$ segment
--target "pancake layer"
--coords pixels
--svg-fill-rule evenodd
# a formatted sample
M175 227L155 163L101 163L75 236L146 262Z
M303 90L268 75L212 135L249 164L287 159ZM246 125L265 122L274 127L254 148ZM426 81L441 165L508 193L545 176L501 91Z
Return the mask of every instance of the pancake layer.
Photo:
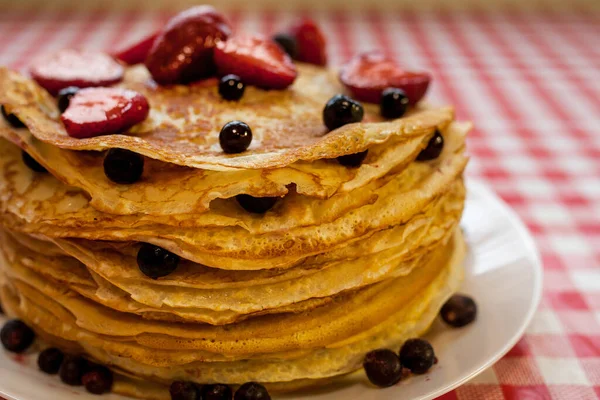
M456 122L452 110L417 104L402 118L384 121L375 105L365 105L365 120L327 132L322 122L322 107L329 98L343 90L330 70L301 64L297 82L286 91L268 91L249 87L240 103L225 102L218 96L214 80L186 86L156 87L142 67L130 67L121 86L144 93L152 106L149 118L123 134L76 140L68 136L62 126L55 100L28 78L0 68L0 104L24 122L26 128L16 128L0 121L0 296L5 312L30 324L42 342L106 365L116 373L115 392L146 399L168 399L168 386L175 380L236 385L255 380L278 392L324 384L359 369L366 353L379 347L398 349L406 339L424 334L447 298L457 290L462 278L465 244L459 226L464 204L465 139L471 124ZM114 183L104 175L103 162L107 149L125 148L145 156L142 180L127 186ZM217 143L220 126L232 119L244 119L256 134L248 151L235 156L224 154ZM151 243L180 261L172 272L156 278L145 270L138 254ZM260 215L246 210L235 199L240 195L277 198L274 207ZM442 135L445 144L439 156L427 161L420 157L436 135ZM361 166L346 167L335 157L368 151ZM33 172L23 161L24 151L49 171Z

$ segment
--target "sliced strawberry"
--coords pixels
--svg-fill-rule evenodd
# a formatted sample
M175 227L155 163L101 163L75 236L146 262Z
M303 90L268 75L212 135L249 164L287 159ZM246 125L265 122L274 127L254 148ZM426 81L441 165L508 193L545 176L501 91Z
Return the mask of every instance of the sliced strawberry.
M123 132L134 125L145 120L149 112L149 105L146 98L138 92L120 88L89 88L78 91L71 100L69 106L61 117L69 136L77 138L86 138Z
M284 89L293 83L297 75L296 68L288 54L275 42L261 36L237 36L218 44L215 50L215 62L220 75L234 74L240 76L244 83L270 89Z
M115 58L129 65L133 65L141 63L145 61L152 46L155 40L159 33L153 33L128 47L121 50L113 54Z
M381 95L383 90L389 87L393 87L401 89L405 92L409 100L410 104L414 105L423 98L428 88L431 78L429 74L421 72L408 72L403 70L393 59L389 58L378 52L367 52L359 55L350 60L340 71L340 80L351 92L354 98L361 101L375 103L379 103L381 99Z
M151 48L145 63L155 81L160 84L186 83L213 75L216 71L213 59L213 51L216 44L226 39L231 33L230 25L220 13L210 6L196 6L180 13L171 19L159 33Z
M112 85L122 80L124 72L123 66L107 54L100 52L66 49L37 59L30 68L31 75L38 83L53 95L57 94L61 89L72 86L82 88Z
M305 19L297 23L291 30L291 34L296 38L297 50L296 59L299 61L317 65L324 66L327 64L326 43L324 36L320 28L316 25L314 21L310 19Z

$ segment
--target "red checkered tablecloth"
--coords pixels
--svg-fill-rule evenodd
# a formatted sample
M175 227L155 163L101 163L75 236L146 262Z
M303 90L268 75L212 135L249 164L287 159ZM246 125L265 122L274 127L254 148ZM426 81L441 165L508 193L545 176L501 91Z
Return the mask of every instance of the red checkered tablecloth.
M479 12L355 11L312 13L326 32L332 64L340 64L357 51L379 48L398 58L404 65L431 71L435 78L429 97L432 102L454 104L460 118L474 121L476 129L469 138L469 150L473 157L467 173L485 181L518 212L535 236L543 257L545 273L543 301L525 337L496 365L442 399L597 399L600 395L600 14L582 11L561 12ZM22 69L37 53L73 46L111 49L141 37L161 25L170 13L94 9L78 11L49 11L37 7L17 10L3 9L0 15L0 63ZM287 25L296 15L290 12L238 12L230 13L237 30L270 33Z

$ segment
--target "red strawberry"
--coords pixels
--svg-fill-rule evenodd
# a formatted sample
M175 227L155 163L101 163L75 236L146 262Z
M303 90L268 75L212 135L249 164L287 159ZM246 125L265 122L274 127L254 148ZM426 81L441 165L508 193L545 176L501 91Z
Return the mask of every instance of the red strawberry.
M122 80L124 72L124 67L106 53L66 49L55 53L38 58L30 68L31 75L38 83L53 95L57 94L61 89L72 86L81 88L112 85Z
M186 83L210 76L216 71L213 59L213 51L216 44L225 39L231 34L231 29L229 24L220 13L210 6L196 6L180 13L171 19L161 31L154 42L146 59L145 64L156 82L162 84Z
M327 64L326 43L324 36L320 28L316 25L314 21L310 19L304 19L294 26L291 30L291 34L295 37L297 45L297 52L296 59L299 61L317 65L324 66Z
M71 100L69 106L61 117L69 136L77 138L86 138L104 135L121 133L136 124L145 120L149 112L149 104L144 96L134 91L120 88L89 88L78 91Z
M391 87L402 89L406 94L409 99L410 104L414 105L423 98L428 88L431 78L429 74L421 72L408 72L403 70L393 59L389 58L378 52L368 52L356 56L343 66L340 72L340 80L351 92L354 98L361 101L376 103L380 103L382 91L386 88Z
M115 58L129 65L139 64L144 62L155 40L159 33L153 33L132 45L113 54Z
M260 36L237 36L218 44L215 50L215 62L220 75L234 74L239 76L247 84L270 89L284 89L293 83L297 75L296 68L288 54L275 42Z

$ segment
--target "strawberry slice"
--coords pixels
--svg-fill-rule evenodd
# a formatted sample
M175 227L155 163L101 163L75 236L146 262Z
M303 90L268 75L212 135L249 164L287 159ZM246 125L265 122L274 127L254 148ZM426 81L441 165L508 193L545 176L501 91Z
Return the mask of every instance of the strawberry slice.
M356 56L343 66L340 72L340 80L350 91L355 99L366 102L380 103L382 91L388 87L392 87L401 89L406 93L410 104L414 105L423 98L428 88L431 78L429 74L421 72L408 72L403 70L393 59L389 58L378 52L368 52Z
M293 83L297 75L296 68L288 54L275 42L261 36L237 36L218 44L215 50L215 62L220 75L234 74L239 76L244 83L270 89L285 89Z
M77 138L86 138L123 132L134 125L145 120L149 112L149 105L146 98L139 93L131 90L119 88L90 88L79 90L71 100L69 106L61 117L69 136Z
M321 66L327 65L326 42L323 33L313 20L309 19L304 19L291 28L291 34L295 37L297 48L296 60Z
M128 47L112 54L117 59L129 65L133 65L141 63L145 61L152 46L155 40L159 33L153 33Z
M43 87L53 95L57 94L61 89L72 86L82 88L112 85L119 82L123 79L124 67L107 54L100 52L66 49L55 53L38 58L30 68L31 76Z
M159 33L153 44L145 61L146 66L157 83L162 84L186 83L205 78L214 74L215 70L213 55L215 45L224 40L231 34L231 29L229 24L222 15L211 6L195 6L174 16Z

